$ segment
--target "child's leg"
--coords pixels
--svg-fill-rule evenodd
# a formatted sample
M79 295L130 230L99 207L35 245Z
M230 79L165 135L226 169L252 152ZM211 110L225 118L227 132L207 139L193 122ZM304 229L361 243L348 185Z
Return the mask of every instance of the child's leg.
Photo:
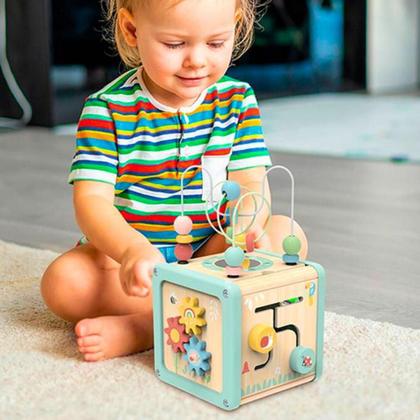
M47 305L53 312L62 318L78 324L75 328L79 348L87 361L95 361L130 354L153 347L153 329L152 298L151 294L145 298L129 297L121 289L119 277L119 264L94 248L91 244L85 244L71 250L56 259L48 268L44 274L41 287L42 294ZM290 232L290 218L283 216L274 216L267 230L267 235L271 242L273 251L282 252L282 241ZM214 235L196 252L195 257L209 255L224 251L227 246L223 237L219 235ZM307 240L301 228L296 223L295 234L301 239L302 245L300 256L304 259L307 254Z
M271 250L279 253L283 253L282 242L286 236L290 235L290 218L282 215L273 215L270 222L267 227L266 234L271 243ZM224 237L216 234L211 237L194 255L196 257L215 254L222 252L228 247ZM294 234L300 239L302 246L299 254L301 259L306 259L308 251L308 245L306 237L301 227L295 222L294 227Z
M94 248L90 243L76 247L56 259L48 268L44 274L41 287L42 294L47 305L53 312L62 318L77 323L75 330L80 351L84 354L85 360L94 361L141 351L153 347L153 332L152 299L151 294L145 298L130 297L125 294L120 286L119 273L119 264Z

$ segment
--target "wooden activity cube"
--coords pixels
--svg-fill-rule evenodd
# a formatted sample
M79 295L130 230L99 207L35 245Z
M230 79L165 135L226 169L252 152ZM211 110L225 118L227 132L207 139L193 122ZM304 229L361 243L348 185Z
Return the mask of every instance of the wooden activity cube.
M324 270L320 265L309 262L287 265L283 262L280 255L264 251L257 250L247 254L243 274L237 278L228 278L224 269L225 263L223 254L194 259L187 264L157 264L153 279L155 367L156 374L164 381L226 410L232 410L245 403L318 379L322 372L325 284Z

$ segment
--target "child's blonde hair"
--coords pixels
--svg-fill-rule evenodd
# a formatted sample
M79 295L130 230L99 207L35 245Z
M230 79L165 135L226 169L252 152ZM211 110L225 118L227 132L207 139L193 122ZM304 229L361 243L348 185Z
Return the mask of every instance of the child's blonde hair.
M141 63L141 59L136 48L126 44L124 37L117 20L118 13L121 8L125 8L132 13L134 6L142 3L143 6L149 5L154 0L105 0L106 8L106 16L109 23L109 30L106 37L113 42L123 62L130 68L138 67ZM253 30L257 17L262 1L258 0L236 0L238 4L237 9L237 21L235 31L235 39L232 60L239 59L250 47L253 40ZM166 0L176 4L183 0Z

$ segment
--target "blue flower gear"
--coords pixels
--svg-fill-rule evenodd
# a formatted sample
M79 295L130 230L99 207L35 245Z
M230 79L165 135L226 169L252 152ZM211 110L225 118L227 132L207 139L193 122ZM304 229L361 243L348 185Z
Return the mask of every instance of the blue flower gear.
M206 342L198 340L195 336L192 336L188 344L184 344L184 347L187 353L183 355L183 359L188 362L188 368L190 372L192 371L199 376L203 376L206 372L210 370L210 364L209 360L211 356L210 352L205 351L206 347Z

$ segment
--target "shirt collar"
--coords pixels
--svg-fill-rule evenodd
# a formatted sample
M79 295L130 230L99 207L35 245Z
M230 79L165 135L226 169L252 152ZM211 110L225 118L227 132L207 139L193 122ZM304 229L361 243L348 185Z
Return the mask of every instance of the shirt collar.
M157 100L151 93L147 88L143 78L143 67L139 67L136 73L139 84L144 94L155 107L162 111L174 113L189 113L193 111L200 105L201 105L204 100L208 90L208 88L202 91L202 92L195 102L189 106L185 107L181 107L177 109L164 104Z

